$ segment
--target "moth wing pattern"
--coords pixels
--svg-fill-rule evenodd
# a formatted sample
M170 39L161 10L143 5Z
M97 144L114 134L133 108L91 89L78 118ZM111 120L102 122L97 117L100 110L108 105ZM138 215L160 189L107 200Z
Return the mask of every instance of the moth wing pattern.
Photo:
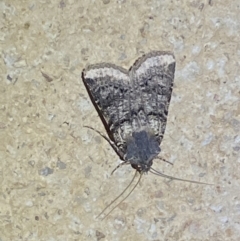
M82 75L83 81L91 98L93 103L99 114L108 133L109 137L123 153L126 153L128 139L136 132L141 129L147 130L155 136L160 145L166 126L169 102L170 102L175 70L175 59L173 54L169 52L154 51L147 54L138 59L129 71L112 64L103 63L89 66L84 70Z
M107 131L109 137L118 147L121 145L122 141L117 131L122 123L123 125L126 118L124 117L128 115L128 97L131 90L130 82L130 78L127 70L123 68L117 66L113 64L105 63L90 65L84 70L82 75L83 81L91 99Z
M150 131L155 135L157 139L159 144L161 143L166 127L169 103L170 103L173 85L175 69L175 58L173 54L169 52L159 52L151 52L136 61L130 71L130 76L132 76L133 88L137 100L135 99L134 109L138 114L135 130L140 126L147 126Z

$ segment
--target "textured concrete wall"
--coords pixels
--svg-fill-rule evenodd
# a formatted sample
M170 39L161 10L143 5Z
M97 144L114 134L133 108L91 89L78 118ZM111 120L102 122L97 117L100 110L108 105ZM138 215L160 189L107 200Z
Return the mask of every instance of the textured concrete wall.
M1 51L0 70L0 240L156 240L240 240L240 68L239 64L240 54L240 7L239 0L162 1L158 0L70 0L14 1L2 0L0 4L1 17L0 24L0 47ZM171 176L215 184L211 186L175 181L171 181L149 174L144 176L140 184L128 199L102 221L95 218L113 198L117 196L128 184L134 174L134 170L129 166L120 167L111 177L111 171L121 162L106 141L94 132L82 126L89 125L103 132L104 128L88 96L81 79L81 71L86 65L101 62L111 62L126 68L130 67L137 58L152 50L166 50L173 51L176 57L175 85L169 111L167 128L161 147L161 157L175 164L172 166L157 159L154 163L154 168Z

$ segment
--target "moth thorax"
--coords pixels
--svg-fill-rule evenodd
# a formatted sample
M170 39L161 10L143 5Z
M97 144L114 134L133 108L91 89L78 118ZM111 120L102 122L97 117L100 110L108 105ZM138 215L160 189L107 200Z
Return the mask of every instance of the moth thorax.
M159 144L155 136L148 131L146 130L142 130L138 131L135 131L127 142L127 150L125 156L125 161L129 162L132 166L132 167L140 172L145 172L149 171L150 167L152 166L153 160L160 152L161 151L159 145Z

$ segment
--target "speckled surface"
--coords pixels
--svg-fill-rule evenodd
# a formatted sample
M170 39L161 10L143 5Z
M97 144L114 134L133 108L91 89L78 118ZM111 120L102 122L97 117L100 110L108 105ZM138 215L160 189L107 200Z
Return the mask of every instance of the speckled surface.
M240 26L240 5L238 0L212 1L106 0L76 1L72 0L12 1L2 0L0 4L1 15L0 28L0 46L1 52L0 71L0 240L149 240L240 240L240 68L239 64L240 54L239 40ZM88 64L103 62L111 62L126 68L130 67L137 58L152 50L169 50L174 52L177 64L173 94L168 117L168 123L161 149L161 156L174 163L173 166L156 159L153 167L172 176L210 183L215 186L200 185L163 179L150 174L145 176L133 194L102 222L95 218L107 204L123 190L132 178L134 171L131 167L125 166L117 170L113 176L109 175L119 162L118 158L106 141L90 130L82 127L87 124L103 132L104 128L91 102L80 78L82 69Z

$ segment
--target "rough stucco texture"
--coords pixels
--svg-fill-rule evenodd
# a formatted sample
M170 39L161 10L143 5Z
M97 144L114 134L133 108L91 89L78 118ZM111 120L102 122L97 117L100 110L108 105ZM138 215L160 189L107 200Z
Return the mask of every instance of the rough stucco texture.
M17 1L1 0L0 5L1 16L0 25L0 182L0 241L18 240L165 240L240 240L240 68L239 64L240 54L239 40L240 36L240 7L239 0L162 1L158 0L65 0ZM177 64L175 78L175 82L166 131L161 147L161 156L174 164L170 165L157 159L154 162L154 168L166 174L181 178L210 183L215 185L200 185L186 182L172 181L149 174L144 176L136 190L107 217L102 222L95 217L127 186L134 174L134 170L129 166L120 167L111 177L111 172L120 162L117 156L105 140L92 130L82 127L86 124L104 133L106 132L90 100L81 80L81 71L86 65L101 62L111 62L126 68L130 67L137 58L152 50L166 50L174 52Z

